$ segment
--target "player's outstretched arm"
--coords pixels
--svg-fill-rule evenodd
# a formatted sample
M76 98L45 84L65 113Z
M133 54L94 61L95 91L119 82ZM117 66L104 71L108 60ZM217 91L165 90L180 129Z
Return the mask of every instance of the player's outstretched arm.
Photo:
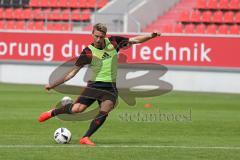
M152 32L151 34L147 35L145 35L133 37L129 39L129 43L132 44L142 43L147 41L156 37L161 36L161 34L157 32Z
M82 67L80 66L75 66L72 68L73 69L69 71L68 74L67 74L63 77L57 80L51 84L47 84L45 87L46 90L50 90L59 85L62 84L67 81L74 77Z

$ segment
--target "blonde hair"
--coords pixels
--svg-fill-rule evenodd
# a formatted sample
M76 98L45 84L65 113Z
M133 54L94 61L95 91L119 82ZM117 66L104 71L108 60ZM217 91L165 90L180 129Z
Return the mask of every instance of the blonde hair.
M96 30L102 32L106 34L107 33L107 29L106 25L105 25L101 23L98 23L94 25L93 28L92 33Z

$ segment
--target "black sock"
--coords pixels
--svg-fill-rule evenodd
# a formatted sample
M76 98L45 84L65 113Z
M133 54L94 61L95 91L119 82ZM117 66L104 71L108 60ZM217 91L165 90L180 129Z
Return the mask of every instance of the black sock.
M73 104L71 103L68 104L60 108L57 108L52 111L51 115L54 116L61 114L72 114L72 110Z
M90 137L96 130L97 132L98 127L99 129L100 127L104 122L105 121L107 116L108 116L108 113L103 111L100 111L98 115L96 117L91 123L88 130L83 137Z

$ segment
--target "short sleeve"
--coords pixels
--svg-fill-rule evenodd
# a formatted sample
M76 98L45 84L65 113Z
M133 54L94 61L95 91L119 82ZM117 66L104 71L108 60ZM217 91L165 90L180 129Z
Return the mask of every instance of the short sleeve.
M120 49L128 46L129 44L129 38L125 37L117 36L111 36L109 39L109 40L117 45L117 49Z
M91 63L92 59L92 52L91 51L87 46L81 53L77 60L75 64L77 66L83 66Z

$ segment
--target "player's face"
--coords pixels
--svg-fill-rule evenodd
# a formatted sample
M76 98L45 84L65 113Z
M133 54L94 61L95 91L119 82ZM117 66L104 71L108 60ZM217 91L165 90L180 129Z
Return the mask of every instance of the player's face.
M96 30L94 30L92 36L93 34L94 42L94 46L98 48L103 48L103 47L105 44L105 40L104 39L106 35L106 34L100 31Z

